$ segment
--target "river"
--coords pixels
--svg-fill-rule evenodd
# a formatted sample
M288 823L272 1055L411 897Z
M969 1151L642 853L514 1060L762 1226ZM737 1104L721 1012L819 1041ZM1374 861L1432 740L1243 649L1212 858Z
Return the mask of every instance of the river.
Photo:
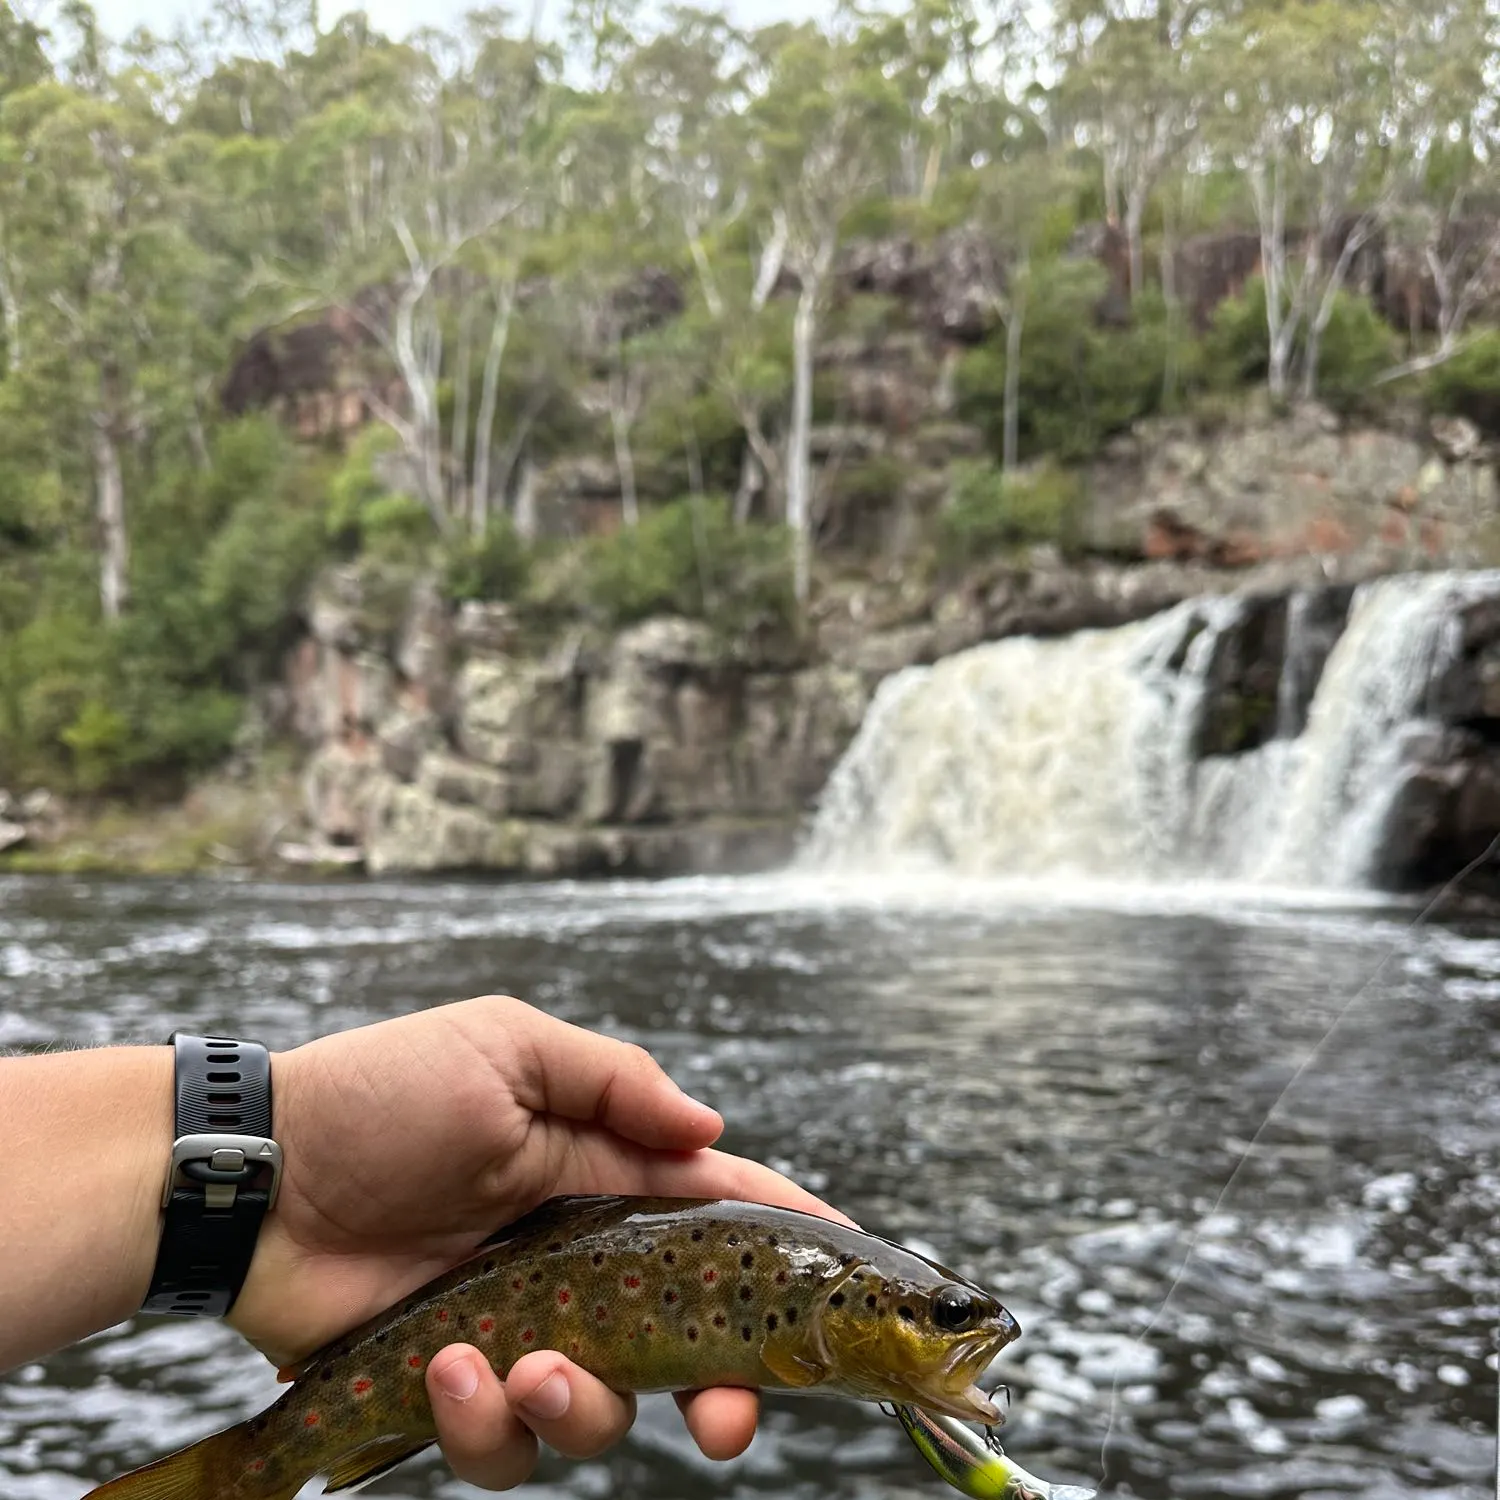
M724 1111L729 1148L771 1161L875 1228L926 1248L999 1291L1026 1331L991 1372L1013 1390L1008 1449L1045 1478L1098 1484L1106 1433L1110 1491L1147 1496L1475 1497L1493 1493L1496 1400L1492 1332L1500 1311L1500 926L1475 922L1410 930L1410 910L1369 900L1212 887L861 883L826 875L738 881L539 885L0 880L0 1044L156 1040L174 1025L231 1026L281 1045L444 1000L499 990L651 1048L686 1088ZM266 1364L222 1327L151 1320L120 1327L0 1380L0 1494L7 1500L75 1500L88 1485L259 1408L276 1390ZM648 1398L628 1443L596 1463L545 1459L532 1493L554 1500L936 1499L947 1491L878 1411L845 1403L773 1397L749 1454L723 1467L698 1458L667 1398ZM475 1496L429 1454L375 1485L369 1493L432 1500ZM1345 1006L1349 1007L1215 1211L1215 1199L1278 1095Z

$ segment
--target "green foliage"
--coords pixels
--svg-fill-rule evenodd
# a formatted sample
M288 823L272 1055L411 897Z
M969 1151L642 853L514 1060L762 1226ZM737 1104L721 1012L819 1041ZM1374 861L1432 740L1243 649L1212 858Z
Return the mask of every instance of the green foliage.
M93 793L171 784L222 759L232 745L242 714L242 694L273 669L298 628L302 596L324 554L323 465L316 455L298 451L274 423L251 419L219 427L211 442L210 465L169 468L140 493L131 609L112 627L98 618L92 560L81 548L56 552L28 595L24 621L0 645L0 760L17 776ZM18 609L14 596L0 590L9 612Z
M608 626L620 626L663 613L704 619L730 634L761 626L786 627L795 617L787 532L780 526L734 525L728 501L721 496L682 499L646 512L638 526L588 540L569 586L570 598L548 601L552 608L567 602Z
M1337 409L1350 410L1368 401L1373 378L1395 361L1396 338L1366 298L1341 291L1334 297L1329 319L1320 341L1316 387L1318 397ZM1261 278L1253 277L1240 296L1227 299L1217 307L1203 345L1203 365L1206 381L1218 389L1233 389L1264 380L1269 364L1269 338L1266 317L1266 289ZM1307 350L1305 326L1293 344L1292 369L1299 370Z
M377 475L376 466L381 456L396 451L399 446L397 435L385 426L373 425L361 430L350 443L343 462L332 476L328 486L327 531L334 544L348 551L356 551L366 537L366 511L372 507L378 508L392 497L390 490ZM377 530L382 519L377 515Z
M524 593L531 576L532 558L528 548L508 517L493 517L482 538L465 537L445 549L441 586L444 597L455 603L471 600L513 600Z
M1172 333L1159 293L1138 297L1131 326L1121 329L1098 327L1095 313L1106 286L1103 270L1086 262L1057 262L1032 274L1023 325L1019 403L1019 433L1022 458L1046 454L1071 463L1094 455L1106 438L1160 407L1168 356L1175 338L1179 369L1193 369L1197 354L1181 332ZM1003 328L960 361L956 383L959 415L983 428L996 455L1001 452L1006 360Z
M1069 553L1078 543L1083 491L1076 475L1050 465L1007 480L993 463L969 463L957 467L952 504L940 516L939 555L944 564L958 568L983 557L1029 545L1052 544Z
M1500 329L1483 329L1467 340L1451 358L1431 371L1426 377L1426 394L1429 407L1436 412L1461 415L1471 420L1490 436L1500 435Z

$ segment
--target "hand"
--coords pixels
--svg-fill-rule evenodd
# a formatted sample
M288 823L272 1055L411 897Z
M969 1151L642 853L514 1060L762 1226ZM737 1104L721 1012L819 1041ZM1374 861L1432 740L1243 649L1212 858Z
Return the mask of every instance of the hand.
M841 1219L837 1212L765 1166L707 1149L723 1129L718 1113L684 1095L646 1052L548 1016L512 998L484 997L329 1036L275 1057L275 1127L288 1161L277 1208L266 1220L249 1277L228 1321L279 1364L291 1364L470 1254L485 1236L556 1194L598 1192L735 1198L779 1204ZM535 1463L538 1436L569 1456L593 1456L619 1439L633 1420L635 1405L552 1351L536 1351L516 1363L502 1383L476 1349L456 1344L433 1358L427 1376L442 1445L457 1475L484 1488L505 1489L524 1480ZM723 1389L678 1397L692 1435L707 1456L728 1458L744 1450L754 1432L758 1405L754 1392Z

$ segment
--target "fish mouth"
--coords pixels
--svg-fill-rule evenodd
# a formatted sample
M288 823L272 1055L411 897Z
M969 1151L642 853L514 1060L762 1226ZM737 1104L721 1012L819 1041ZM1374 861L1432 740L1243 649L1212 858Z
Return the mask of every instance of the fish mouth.
M1017 1336L1019 1329L1013 1322L998 1330L985 1330L957 1344L944 1362L937 1381L914 1396L913 1404L927 1411L997 1426L1004 1422L1004 1413L987 1394L979 1388L977 1381L1001 1350Z

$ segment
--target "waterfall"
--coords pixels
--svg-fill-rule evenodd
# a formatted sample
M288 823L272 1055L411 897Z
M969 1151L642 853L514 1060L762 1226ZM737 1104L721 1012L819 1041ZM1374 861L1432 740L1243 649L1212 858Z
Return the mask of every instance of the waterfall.
M1236 753L1203 753L1214 710L1214 674L1249 617L1250 601L1235 596L1191 600L1137 624L1054 639L1009 638L893 675L877 691L861 730L830 778L798 862L802 868L865 874L934 870L969 876L1063 876L1145 880L1197 876L1278 884L1352 886L1366 883L1383 821L1400 780L1402 736L1422 721L1429 685L1458 647L1454 605L1500 588L1500 575L1433 573L1378 580L1355 589L1341 633L1319 593L1289 598L1274 700L1265 705L1272 738Z

